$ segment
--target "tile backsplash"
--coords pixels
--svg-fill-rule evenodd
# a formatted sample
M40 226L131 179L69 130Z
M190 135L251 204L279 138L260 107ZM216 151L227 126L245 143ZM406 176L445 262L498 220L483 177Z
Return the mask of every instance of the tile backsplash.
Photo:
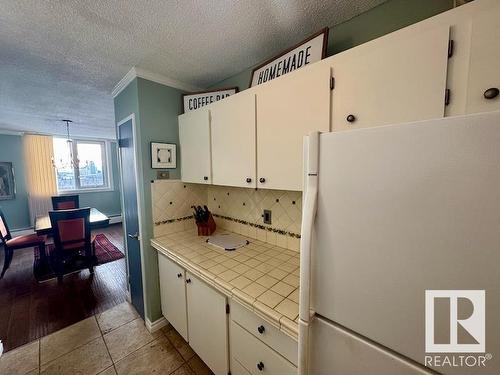
M298 251L300 235L302 202L302 192L242 188L208 185L190 184L177 180L156 180L152 184L153 219L155 224L154 233L155 237L195 227L192 217L192 205L207 205L212 213L218 228L224 229L276 245ZM271 224L264 224L263 217L264 209L271 210Z

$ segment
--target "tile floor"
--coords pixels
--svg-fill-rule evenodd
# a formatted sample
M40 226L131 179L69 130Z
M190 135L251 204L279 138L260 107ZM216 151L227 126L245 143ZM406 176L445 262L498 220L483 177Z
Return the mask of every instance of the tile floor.
M209 369L175 330L170 325L152 334L146 329L143 321L129 303L123 303L113 308L18 348L5 353L0 358L0 374L19 375L31 375L70 374L87 375L98 374L102 375L147 374L199 375L212 374Z

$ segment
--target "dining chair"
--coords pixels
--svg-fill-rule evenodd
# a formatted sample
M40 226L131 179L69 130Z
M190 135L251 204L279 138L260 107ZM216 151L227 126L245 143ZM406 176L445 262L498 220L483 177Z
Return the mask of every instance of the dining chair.
M90 273L94 273L95 255L95 247L93 239L91 238L90 217L90 208L77 209L54 211L48 212L53 230L54 250L52 254L55 266L55 272L59 282L62 282L66 266L68 262L76 257L83 257L85 265L89 269Z
M51 198L52 200L53 209L56 210L79 209L79 196L77 195L63 195L61 196L54 196Z
M3 244L5 253L3 269L0 275L0 279L2 279L6 271L9 267L13 258L13 254L14 250L32 247L38 247L41 254L45 254L45 246L46 236L40 236L34 233L15 237L12 236L3 213L0 208L0 243Z

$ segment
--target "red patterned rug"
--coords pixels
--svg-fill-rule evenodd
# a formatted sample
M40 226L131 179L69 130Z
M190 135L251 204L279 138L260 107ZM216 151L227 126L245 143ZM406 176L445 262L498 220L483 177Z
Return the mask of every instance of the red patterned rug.
M124 254L103 234L97 234L95 237L95 258L94 265L96 266L115 261L124 258ZM39 250L36 247L35 251L34 270L35 277L39 282L48 280L56 277L53 267L54 261L52 253L54 249L54 245L49 243L46 247L46 254L49 259L49 264L44 266L40 260ZM71 264L66 265L66 274L72 273L87 268L81 259L75 259L75 261Z

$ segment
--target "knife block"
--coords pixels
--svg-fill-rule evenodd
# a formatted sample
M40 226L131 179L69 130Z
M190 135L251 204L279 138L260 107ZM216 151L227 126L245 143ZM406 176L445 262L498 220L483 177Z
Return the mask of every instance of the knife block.
M199 223L195 223L197 224L198 232L198 236L208 236L214 233L214 232L216 228L216 224L211 213L210 212L207 222Z

